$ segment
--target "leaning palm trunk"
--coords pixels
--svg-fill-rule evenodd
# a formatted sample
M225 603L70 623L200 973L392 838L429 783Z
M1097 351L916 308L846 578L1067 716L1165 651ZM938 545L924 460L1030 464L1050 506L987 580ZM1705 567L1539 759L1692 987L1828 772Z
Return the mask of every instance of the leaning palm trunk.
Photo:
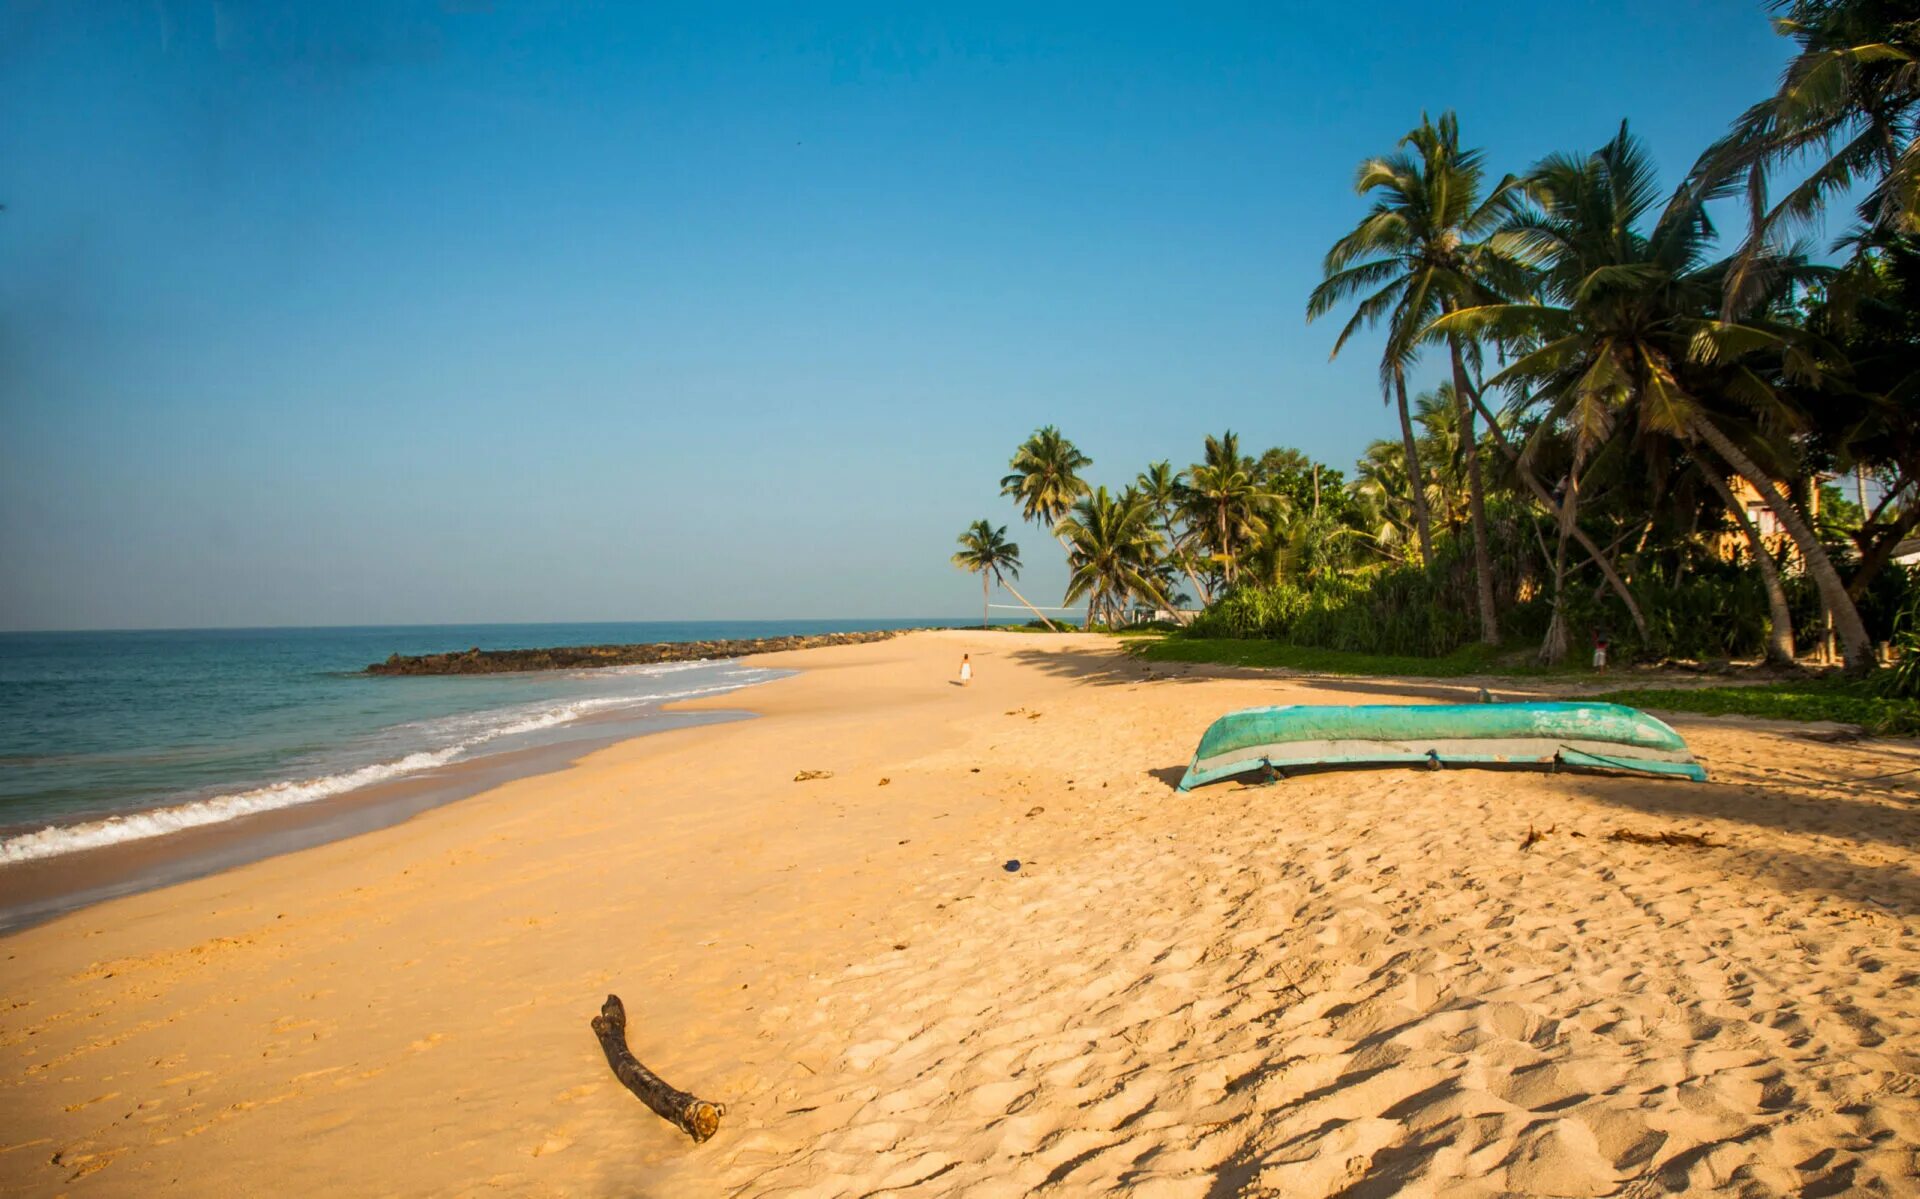
M1196 595L1203 607L1210 606L1212 601L1211 597L1184 555L1182 555L1182 568L1188 579L1195 587ZM1179 619L1179 612L1175 610L1176 619ZM1180 623L1189 623L1185 619Z
M1553 564L1553 583L1552 614L1539 654L1539 661L1544 665L1558 665L1565 661L1568 653L1568 636L1565 612L1565 579L1566 549L1570 534L1563 524L1559 529Z
M1556 515L1557 538L1553 562L1552 614L1539 654L1539 661L1545 665L1560 665L1568 655L1568 635L1565 606L1565 585L1567 545L1577 521L1578 487L1578 457L1567 475L1566 500Z
M1409 410L1404 374L1396 368L1395 379L1397 404L1411 505L1413 510L1422 565L1430 569L1433 559L1430 519L1416 441Z
M1468 478L1469 510L1473 546L1477 601L1481 626L1481 640L1488 645L1498 645L1500 640L1494 594L1491 560L1487 537L1484 486L1479 460L1473 413L1468 397L1475 395L1469 385L1467 373L1458 338L1449 338L1455 391L1455 404L1461 429L1464 464Z
M1059 632L1058 627L1033 605L1003 576L996 576L1000 584L1022 604L1028 608L1050 631Z
M1859 677L1871 673L1876 664L1871 644L1858 610L1819 539L1777 484L1707 417L1695 413L1689 423L1689 430L1708 444L1723 461L1755 488L1791 536L1832 618L1840 640L1845 672Z
M1196 595L1203 607L1212 605L1212 597L1209 591L1201 581L1193 567L1191 556L1175 537L1171 525L1165 525L1164 534L1170 547L1176 547L1173 552L1183 572L1195 588ZM1167 606L1172 609L1171 601Z
M1702 472L1742 530L1761 576L1768 604L1770 625L1765 655L1768 662L1780 665L1791 665L1796 661L1792 620L1778 566L1763 537L1718 470L1707 464L1703 464Z
M1643 612L1614 565L1610 553L1603 551L1579 525L1577 521L1566 520L1570 533L1603 575L1602 587L1611 588L1622 601L1643 641L1648 636L1648 629ZM1471 396L1473 404L1492 427L1495 444L1515 467L1520 478L1534 496L1558 521L1565 520L1562 505L1557 502L1539 481L1530 467L1508 441L1479 395L1475 393Z
M1073 547L1069 538L1058 532L1057 524L1055 534L1057 540L1067 554L1070 568L1072 564ZM1090 631L1093 623L1094 605L1092 597L1090 595L1083 623L1083 631Z

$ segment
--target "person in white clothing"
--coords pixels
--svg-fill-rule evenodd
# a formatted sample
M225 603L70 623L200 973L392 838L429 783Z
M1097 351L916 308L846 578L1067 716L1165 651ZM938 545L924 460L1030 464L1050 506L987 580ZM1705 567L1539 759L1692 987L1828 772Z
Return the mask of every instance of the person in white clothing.
M963 654L963 659L960 666L959 677L960 685L965 686L970 683L972 676L972 669L969 654Z

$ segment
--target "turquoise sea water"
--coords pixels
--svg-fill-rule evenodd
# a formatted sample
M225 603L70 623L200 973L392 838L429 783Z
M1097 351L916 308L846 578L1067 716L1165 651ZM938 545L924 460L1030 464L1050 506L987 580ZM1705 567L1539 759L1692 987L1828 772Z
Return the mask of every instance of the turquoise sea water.
M635 717L673 699L719 693L778 677L782 673L724 661L501 675L385 678L358 673L392 653L740 638L958 623L952 620L666 622L0 634L0 864L42 858L312 801L475 757L565 739L587 722L604 716Z

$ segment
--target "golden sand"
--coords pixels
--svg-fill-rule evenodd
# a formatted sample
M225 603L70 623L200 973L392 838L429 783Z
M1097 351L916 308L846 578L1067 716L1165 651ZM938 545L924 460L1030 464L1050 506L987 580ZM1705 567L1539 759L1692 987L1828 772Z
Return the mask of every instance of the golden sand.
M0 940L0 1191L38 1194L1013 1195L1123 1190L1137 1195L1913 1193L1920 1189L1920 753L1900 743L1814 744L1783 728L1678 720L1714 782L1459 770L1322 773L1267 786L1171 790L1203 727L1221 711L1254 703L1453 699L1450 688L1140 666L1097 638L945 633L770 658L805 674L714 701L764 718L640 738L395 827L85 910ZM614 1082L587 1023L609 990L625 998L635 1053L670 1081L729 1106L718 1136L696 1148ZM1707 848L1609 841L1620 830L1703 834ZM972 687L951 683L962 651L977 664Z

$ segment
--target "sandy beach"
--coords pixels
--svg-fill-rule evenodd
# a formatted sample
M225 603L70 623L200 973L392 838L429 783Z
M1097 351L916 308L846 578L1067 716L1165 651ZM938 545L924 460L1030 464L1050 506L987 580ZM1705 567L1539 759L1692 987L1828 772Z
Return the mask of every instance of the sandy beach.
M1785 726L1674 718L1713 777L1707 785L1539 772L1367 770L1174 792L1200 731L1223 710L1260 703L1449 699L1463 688L1140 665L1105 638L950 632L755 659L802 674L703 702L761 717L637 738L384 829L91 907L0 939L0 1193L43 1195L1018 1195L1727 1194L1920 1194L1920 748L1903 742L1818 743ZM700 1147L649 1113L610 1074L587 1022L610 991L627 1003L634 1052L669 1081L729 1107L717 1137ZM1700 833L1706 848L1610 841L1618 831ZM963 651L977 663L972 687L951 682Z

